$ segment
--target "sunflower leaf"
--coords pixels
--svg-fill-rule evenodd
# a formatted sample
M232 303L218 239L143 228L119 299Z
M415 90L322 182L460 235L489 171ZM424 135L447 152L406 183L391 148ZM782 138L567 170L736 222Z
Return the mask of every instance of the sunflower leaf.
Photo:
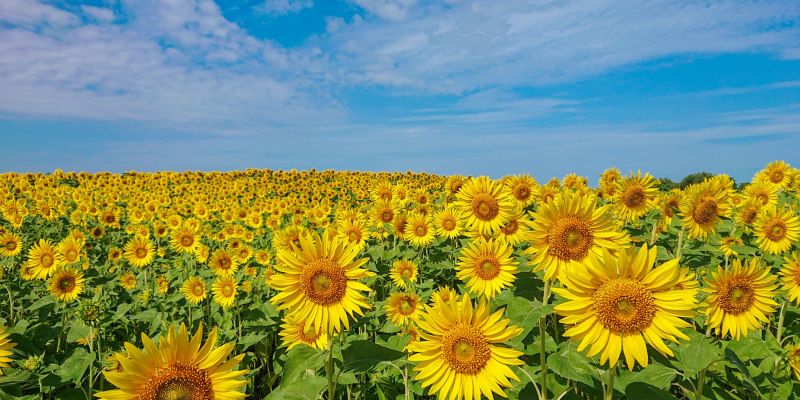
M343 360L342 371L365 372L373 370L379 363L394 361L404 357L405 353L378 344L367 340L360 340L352 343L342 351Z

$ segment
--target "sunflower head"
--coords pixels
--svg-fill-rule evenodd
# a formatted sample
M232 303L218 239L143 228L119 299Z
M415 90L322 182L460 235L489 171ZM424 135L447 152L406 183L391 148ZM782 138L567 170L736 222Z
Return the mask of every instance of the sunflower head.
M52 295L59 301L67 303L71 302L77 299L79 295L83 292L85 281L83 274L70 268L64 268L56 272L50 279L49 289Z
M417 321L423 309L423 304L419 295L411 293L396 292L398 293L392 293L386 301L386 311L389 318L394 324L402 326Z
M469 179L458 192L455 204L465 215L467 227L472 229L484 235L490 235L499 230L501 226L513 216L514 204L509 189L501 183L493 181L486 176Z

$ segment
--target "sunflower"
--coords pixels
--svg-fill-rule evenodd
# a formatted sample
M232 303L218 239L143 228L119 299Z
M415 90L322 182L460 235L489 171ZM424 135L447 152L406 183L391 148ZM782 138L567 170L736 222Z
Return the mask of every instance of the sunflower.
M456 291L448 286L441 286L431 295L431 303L434 307L438 307L445 303L448 303L457 299L457 295Z
M762 206L778 205L778 187L770 182L761 182L754 182L748 185L744 188L743 193L747 198L758 202Z
M800 305L800 253L793 253L785 258L783 265L779 273L780 275L780 279L781 289L788 294L788 300L796 302Z
M166 294L169 289L169 281L167 277L163 275L157 277L156 281L156 285L157 291L160 294Z
M298 345L303 344L316 349L326 350L329 344L328 335L322 330L318 330L313 323L307 324L305 320L298 316L289 314L284 317L279 334L281 337L283 345L287 347L287 351Z
M514 246L519 244L529 235L532 229L532 221L523 213L519 213L514 216L501 227L497 234L497 239L509 244L509 245Z
M518 210L522 211L534 202L534 197L535 191L538 185L535 179L529 175L515 175L517 176L512 176L505 180L505 184L509 189L512 198Z
M413 212L408 215L404 238L414 246L419 247L425 247L430 246L434 238L434 229L431 225L429 217L420 213Z
M680 216L683 228L688 231L688 237L703 239L716 230L716 226L720 222L722 218L728 215L730 208L728 198L728 191L714 184L710 180L706 182L690 186L687 190L683 201L680 208Z
M104 371L105 378L118 389L104 391L96 394L97 398L109 400L172 399L206 399L227 400L242 399L246 397L243 389L248 382L241 378L248 370L232 370L243 360L243 354L228 358L234 347L234 343L228 343L216 348L217 328L211 331L206 342L202 343L203 335L202 323L190 341L186 326L182 323L178 329L169 329L166 338L162 337L157 344L146 335L142 333L143 351L130 343L125 343L126 353L116 353L114 357L121 367L122 371Z
M625 222L631 222L637 220L646 214L650 210L657 206L658 198L659 193L652 175L646 172L643 176L639 170L636 175L632 174L619 180L613 197L613 201L616 213L621 220Z
M398 287L403 288L407 287L409 283L415 283L417 279L418 269L417 264L410 260L406 259L394 260L391 269L390 267L389 275L391 279Z
M601 192L609 198L613 198L616 193L617 189L617 184L622 176L620 170L614 167L605 170L601 175L599 181L599 188Z
M464 248L456 266L456 277L465 282L467 288L471 293L491 299L497 295L501 290L512 285L516 278L517 264L511 257L512 248L503 241L491 239L487 241L480 239L472 241Z
M467 227L478 232L483 235L490 236L497 231L513 216L514 204L509 190L502 183L493 181L487 176L469 179L457 193L455 205L465 214Z
M549 183L545 185L539 187L536 194L536 202L540 205L548 204L556 198L560 194L560 189L558 185L557 180L555 185Z
M737 224L747 232L751 231L750 227L754 224L761 212L763 207L759 201L754 199L750 199L743 202L735 212L734 217Z
M549 280L561 277L561 272L568 268L589 264L602 253L602 249L614 250L624 248L630 241L629 236L614 224L608 211L611 205L596 206L596 197L590 194L586 196L565 192L551 202L540 207L533 215L532 231L528 236L527 240L531 245L525 252L532 255L531 263L536 271L545 271L544 279Z
M49 289L52 295L60 301L67 303L71 302L77 299L79 295L84 291L85 279L82 273L76 271L70 268L65 268L57 271L50 279Z
M212 253L209 260L209 267L213 270L216 275L232 276L238 269L239 265L238 258L235 258L229 249L219 248Z
M397 325L403 326L408 324L417 322L423 309L423 304L419 295L412 293L404 293L399 292L392 293L386 301L386 313L391 322Z
M10 341L8 332L7 332L5 327L0 326L0 376L3 376L2 368L8 368L10 365L12 352L11 349L15 347L16 344Z
M122 250L116 247L113 247L109 249L108 254L108 260L113 263L115 263L122 259L123 254Z
M305 316L307 325L311 323L328 333L341 331L342 326L349 329L349 318L355 313L363 316L363 309L371 308L362 292L372 291L369 287L359 281L375 274L361 267L367 262L368 258L356 259L358 248L335 238L321 237L313 231L300 238L300 246L291 252L278 248L277 257L280 262L275 267L280 273L272 276L270 283L279 293L270 299L279 309L290 309L290 313Z
M482 395L491 399L496 394L506 398L505 388L512 387L509 379L520 380L508 367L525 364L518 358L524 353L501 345L521 334L522 329L509 324L509 320L503 317L503 308L491 314L487 301L481 300L475 308L468 296L464 295L460 300L444 303L439 307L427 307L420 317L418 325L420 338L410 347L411 353L408 360L416 364L414 369L417 373L414 379L420 381L423 388L428 388L429 394L436 395L440 399L479 399Z
M22 245L21 238L13 232L4 232L0 237L0 256L7 257L15 256L20 253L22 249Z
M673 218L678 211L680 207L682 196L682 191L679 189L674 189L666 193L661 194L659 200L659 205L662 215L667 223L671 222Z
M722 238L720 242L719 247L723 252L726 257L734 256L734 257L738 256L738 253L734 247L735 246L739 246L743 244L743 240L736 236L727 236Z
M181 291L188 303L195 305L199 304L203 300L207 297L207 294L205 282L200 278L196 277L190 277L182 284Z
M81 260L81 253L83 246L83 240L70 236L68 236L57 245L57 256L62 264L72 264Z
M235 300L237 292L237 285L232 276L219 275L212 284L213 301L219 305L224 309L230 308L233 304Z
M131 272L129 272L119 277L119 284L125 289L129 291L134 290L138 282L136 275Z
M341 240L346 241L359 248L359 250L363 250L366 246L367 230L366 225L367 224L360 219L356 218L357 219L344 219L339 222L337 230L337 234Z
M782 253L788 250L792 247L792 243L797 241L800 236L800 218L790 209L781 210L773 206L769 206L764 209L755 222L754 227L756 242L763 251L772 254L777 254Z
M463 176L458 175L454 175L449 177L445 183L445 189L448 196L451 195L455 196L460 190L464 184L467 178Z
M756 182L768 182L780 188L786 188L791 180L791 169L790 165L783 161L775 161L770 163L762 170L756 174L753 180Z
M185 224L183 226L172 231L170 239L170 246L175 250L179 252L192 254L196 251L200 242L197 231L196 231Z
M460 235L465 222L464 219L463 214L452 206L448 206L437 213L433 217L435 233L439 236L445 238L452 239L456 238Z
M746 335L750 330L756 331L760 329L762 324L769 320L769 315L773 313L777 305L775 301L776 291L775 279L770 273L769 269L761 266L755 257L747 264L743 265L739 259L734 259L730 270L725 270L718 266L718 272L712 272L708 287L703 290L709 293L706 299L706 308L707 324L713 331L722 336L729 333L734 340Z
M61 263L54 247L47 239L41 239L28 250L28 258L25 265L31 268L35 278L43 280L47 279L50 276L60 267Z
M795 379L800 380L800 344L793 344L788 346L786 350L786 357L789 365L795 377Z
M155 249L153 244L148 237L138 235L126 243L123 249L123 257L129 264L135 267L143 268L149 265L153 260L155 256Z
M395 210L391 202L387 201L377 201L373 206L371 210L372 215L373 223L381 229L385 224L392 224L395 218Z
M644 245L640 249L632 248L612 254L606 250L601 260L595 267L575 270L561 277L563 287L552 290L566 300L555 307L555 312L562 316L561 322L569 327L563 335L580 342L577 350L582 351L588 347L588 355L593 356L600 353L600 363L615 366L622 352L628 367L631 371L637 362L644 367L648 366L647 343L661 354L673 356L672 350L664 344L665 339L677 343L678 339L690 339L678 329L693 326L682 318L691 318L695 313L697 289L676 289L682 272L676 258L655 267L657 248Z

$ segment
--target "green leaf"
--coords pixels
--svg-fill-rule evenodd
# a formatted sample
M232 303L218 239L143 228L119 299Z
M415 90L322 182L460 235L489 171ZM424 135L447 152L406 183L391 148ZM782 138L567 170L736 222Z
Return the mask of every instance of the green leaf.
M43 297L38 300L35 302L29 307L28 307L27 311L32 312L49 305L54 303L55 299L51 296L47 296Z
M315 376L310 376L301 381L295 382L284 387L283 386L269 393L264 399L267 400L316 400L321 392L327 387L327 382L326 378Z
M70 324L69 331L67 335L67 342L74 342L81 338L85 338L89 336L90 328L82 320L78 320Z
M643 382L634 382L625 387L625 394L628 399L637 399L660 400L677 400L677 398L668 392Z
M560 344L558 353L551 353L547 359L547 365L554 373L564 378L584 383L590 386L594 384L593 379L593 375L595 370L591 363L590 359L583 354L577 351L578 344L570 340Z
M759 337L757 333L751 333L750 335L741 338L737 341L730 341L726 343L726 348L734 352L741 361L761 360L770 357L774 358L775 357L774 353L770 349L767 343Z
M254 344L259 342L265 338L268 334L256 334L252 333L243 337L237 342L240 347L242 352L247 349Z
M646 383L657 388L667 390L678 373L674 369L658 364L651 364L647 367L640 371L620 370L618 378L614 383L616 389L623 391L631 384L637 382Z
M281 387L287 387L291 384L296 382L302 378L308 378L306 371L310 369L315 371L323 366L325 361L325 352L303 345L299 345L290 350L287 354L286 362L282 374Z
M365 372L373 370L379 363L397 360L404 357L405 353L365 340L360 340L352 343L342 351L343 361L342 371Z
M511 322L514 325L523 329L523 332L517 337L516 341L520 341L524 339L537 324L541 317L552 313L554 305L550 304L544 306L537 300L532 301L521 297L515 296L509 302L506 308L505 315Z
M55 374L62 378L62 381L71 381L75 383L79 383L89 366L95 360L95 353L88 353L84 348L76 348L72 353L60 366L55 372Z
M695 375L715 362L723 359L722 352L720 348L708 337L696 331L692 331L686 332L690 339L688 342L683 342L676 348L675 355L677 361L676 365L688 378Z

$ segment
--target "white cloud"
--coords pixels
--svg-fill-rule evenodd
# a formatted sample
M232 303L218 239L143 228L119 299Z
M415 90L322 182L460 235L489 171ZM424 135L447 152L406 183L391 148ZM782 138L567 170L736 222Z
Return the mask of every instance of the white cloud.
M0 0L0 21L5 21L14 24L25 26L32 26L36 25L47 24L59 27L73 24L78 22L78 18L72 14L52 6L34 1L26 0Z
M417 0L354 0L352 1L368 12L384 19L399 21L405 19L409 13L417 4Z
M85 5L81 5L81 11L94 19L98 21L105 22L112 22L115 18L113 10L109 9Z
M265 13L275 15L282 15L295 13L314 6L314 0L266 0L263 4L257 7L256 9Z

